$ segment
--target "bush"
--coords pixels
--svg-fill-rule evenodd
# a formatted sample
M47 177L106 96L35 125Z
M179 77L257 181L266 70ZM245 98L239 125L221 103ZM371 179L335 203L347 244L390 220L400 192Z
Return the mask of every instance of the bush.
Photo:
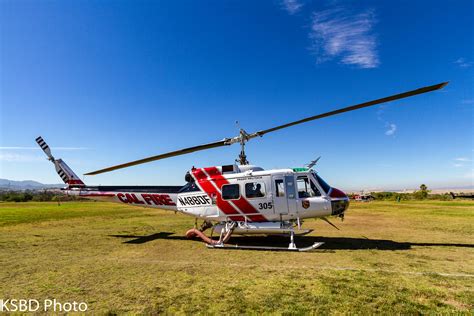
M7 192L2 192L0 195L0 199L1 201L14 202L26 202L32 200L33 196L34 195L27 191L23 192L19 192L9 191Z

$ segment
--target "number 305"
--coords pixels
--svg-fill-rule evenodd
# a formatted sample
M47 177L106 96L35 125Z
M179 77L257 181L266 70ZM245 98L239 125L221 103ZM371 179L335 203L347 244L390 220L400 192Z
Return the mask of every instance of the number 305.
M272 207L272 202L268 202L270 203L259 203L258 205L260 210L261 209L272 209L273 205Z

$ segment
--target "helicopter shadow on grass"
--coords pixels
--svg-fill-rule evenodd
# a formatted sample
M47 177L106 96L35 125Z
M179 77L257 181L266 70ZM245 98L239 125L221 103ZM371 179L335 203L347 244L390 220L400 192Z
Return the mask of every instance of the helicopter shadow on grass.
M307 247L317 242L325 242L319 249L322 250L410 250L413 246L424 247L451 247L474 248L474 244L452 243L429 243L407 242L399 242L391 240L362 238L350 237L335 237L313 236L296 236L295 241L298 247ZM236 236L229 239L229 244L243 246L258 246L281 247L288 247L289 238L282 236L269 236L265 237L259 236ZM108 235L117 238L130 239L122 243L129 244L141 244L160 239L173 240L190 240L184 236L176 235L170 232L162 232L149 235Z
M123 242L123 243L128 244L141 244L160 239L184 240L188 240L189 239L184 236L174 235L176 233L168 232L160 232L155 234L147 235L130 235L126 234L122 235L117 234L115 235L109 235L109 237L113 237L127 239L131 239Z

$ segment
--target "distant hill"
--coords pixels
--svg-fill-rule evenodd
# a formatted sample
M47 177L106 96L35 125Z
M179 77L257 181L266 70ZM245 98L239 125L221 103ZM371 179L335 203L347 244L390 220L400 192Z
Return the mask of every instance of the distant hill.
M64 184L45 184L35 181L31 180L17 181L5 179L0 179L0 190L37 190L49 188L61 188L67 186Z

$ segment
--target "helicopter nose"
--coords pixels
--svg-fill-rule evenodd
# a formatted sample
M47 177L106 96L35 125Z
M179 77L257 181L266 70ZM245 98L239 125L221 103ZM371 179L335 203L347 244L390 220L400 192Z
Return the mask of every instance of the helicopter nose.
M332 211L331 215L343 215L346 210L348 209L349 205L349 199L347 195L342 191L336 188L331 188L330 194L329 195L331 199L331 205Z

